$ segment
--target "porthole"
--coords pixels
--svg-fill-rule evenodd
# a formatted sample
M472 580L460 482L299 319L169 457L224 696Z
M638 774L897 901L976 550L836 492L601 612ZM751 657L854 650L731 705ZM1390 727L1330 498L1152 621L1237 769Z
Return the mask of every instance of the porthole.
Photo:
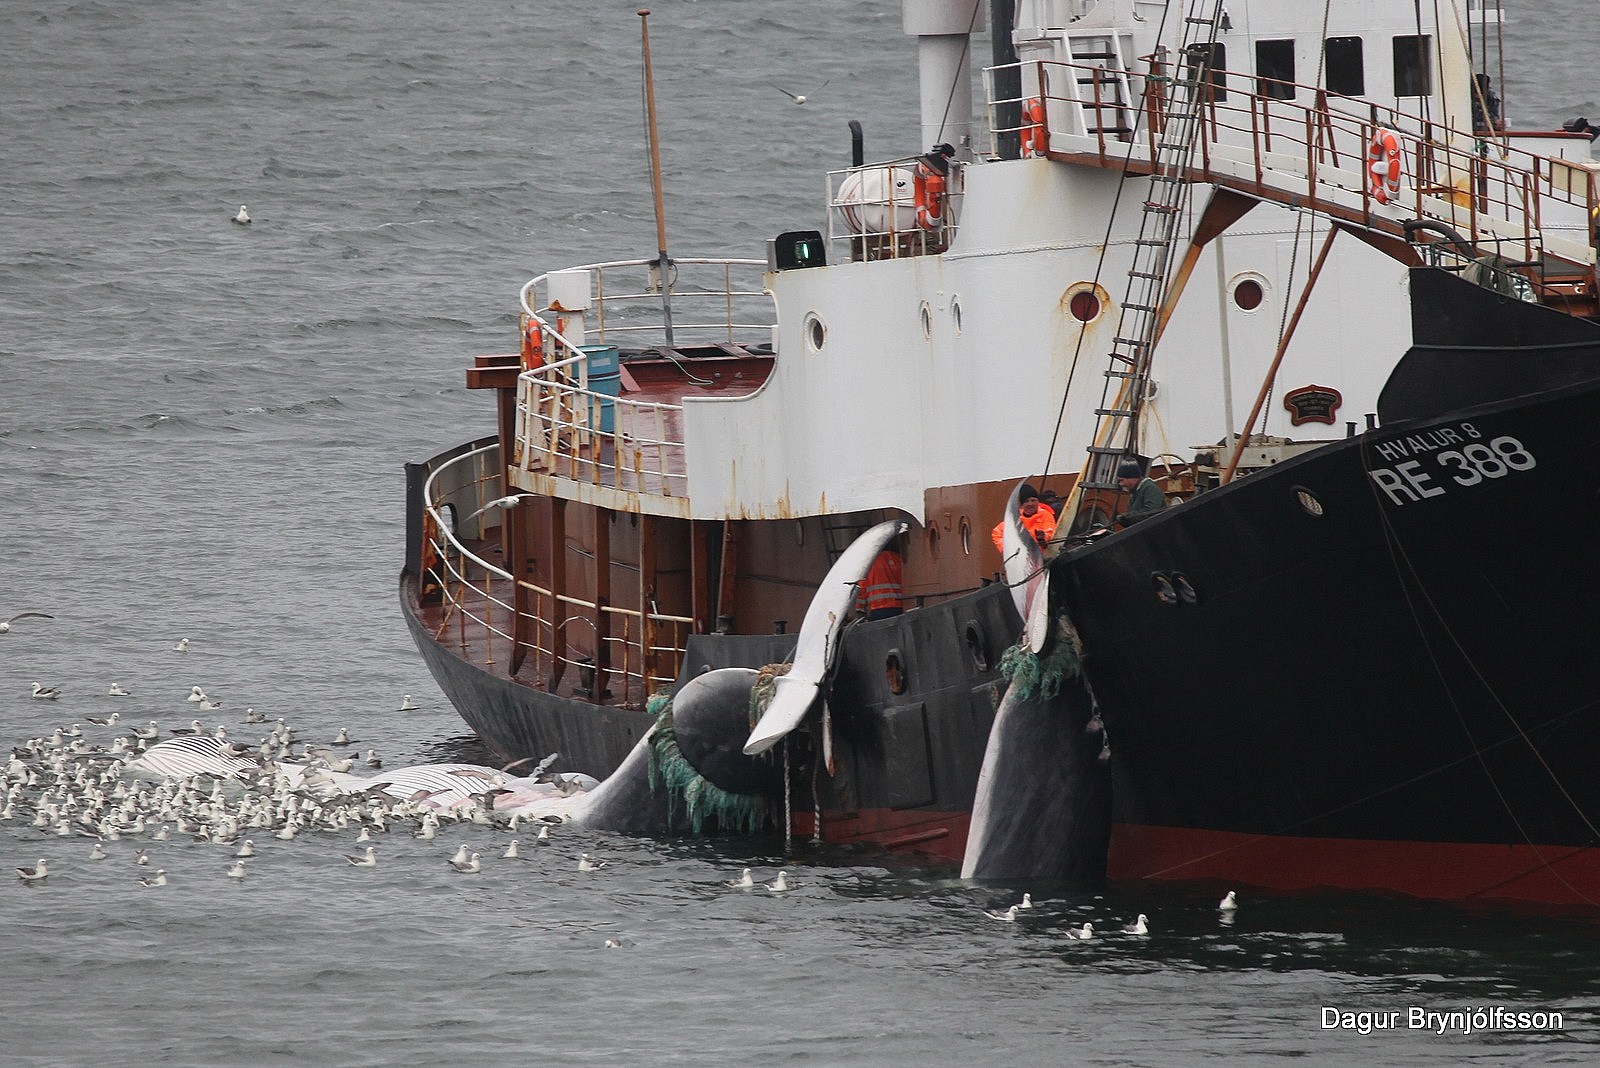
M964 555L971 555L972 549L972 528L969 520L965 515L960 519L959 530L961 544Z
M813 352L821 352L825 345L827 332L824 324L816 312L808 313L804 321L804 331L807 347Z
M1154 592L1157 600L1164 605L1175 606L1179 603L1178 593L1171 579L1165 574L1157 572L1151 576Z
M930 555L937 560L939 554L940 532L936 526L929 526L927 530L928 544Z
M962 326L962 313L960 304L958 298L952 298L951 302L950 311L952 330L955 335L959 336Z
M1090 322L1097 318L1100 312L1100 302L1092 291L1081 291L1074 294L1070 299L1069 308L1073 317L1081 322Z
M892 694L899 695L905 693L908 684L906 672L901 656L897 650L890 650L887 654L885 660L885 678L888 689Z
M803 520L795 520L795 529L796 545L802 548L805 542L805 525Z
M1301 508L1307 515L1321 519L1324 515L1324 508L1319 498L1308 489L1297 485L1293 490L1297 502Z
M1193 586L1184 574L1180 572L1172 572L1170 578L1179 600L1182 604L1193 606L1198 604L1198 595Z
M1264 279L1252 272L1235 276L1231 281L1231 298L1236 307L1243 311L1249 312L1257 309L1265 302L1266 290Z
M931 339L932 331L932 315L931 308L928 302L924 301L920 306L919 317L920 325L922 333L925 339Z
M974 671L983 672L988 670L990 662L983 631L979 623L975 620L969 620L964 629L964 638L970 661Z

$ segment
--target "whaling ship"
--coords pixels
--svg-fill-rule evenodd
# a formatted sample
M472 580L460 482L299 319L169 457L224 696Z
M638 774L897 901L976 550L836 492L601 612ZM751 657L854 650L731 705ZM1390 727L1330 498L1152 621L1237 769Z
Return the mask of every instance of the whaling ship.
M508 761L559 753L562 766L605 776L654 725L647 699L713 667L783 663L820 580L859 532L903 520L903 614L844 625L820 700L782 745L786 787L770 818L794 833L924 852L972 868L971 828L1016 648L1071 647L1078 691L1070 734L1093 744L1085 775L1109 768L1106 874L1592 904L1600 897L1600 681L1585 665L1600 639L1600 582L1584 551L1600 524L1600 498L1588 474L1600 370L1595 251L1600 202L1587 122L1547 133L1509 128L1496 95L1499 7L1454 0L1429 11L1402 5L1041 0L994 4L983 124L968 99L975 0L905 0L904 28L918 40L924 113L918 154L831 173L827 231L784 231L760 261L657 256L549 272L523 287L520 352L477 358L467 382L495 395L499 432L408 468L408 554L400 589L413 634L433 674L475 732ZM1025 478L1061 511L1037 576L997 551L990 532ZM1118 469L1132 460L1172 502L1155 517L1127 526ZM1048 620L1018 646L1033 603Z

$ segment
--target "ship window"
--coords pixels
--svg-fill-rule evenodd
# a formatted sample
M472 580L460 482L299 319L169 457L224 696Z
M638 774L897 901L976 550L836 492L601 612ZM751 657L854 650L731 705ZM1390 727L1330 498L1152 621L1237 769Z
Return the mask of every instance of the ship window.
M826 339L826 328L819 316L813 312L806 316L804 330L808 347L814 352L819 352L823 349Z
M932 315L930 305L925 301L921 304L919 316L922 333L925 339L931 339L932 327Z
M962 548L965 555L971 555L971 539L972 529L968 518L963 516L960 522L959 531Z
M1075 319L1085 323L1090 322L1097 318L1100 313L1100 303L1094 292L1087 290L1082 290L1073 294L1069 303L1070 312Z
M1295 499L1304 512L1310 516L1320 518L1324 516L1324 508L1320 500L1310 490L1296 485L1294 489Z
M961 306L958 299L952 298L950 309L953 333L958 336L961 331L962 319Z
M1431 70L1429 59L1432 48L1431 35L1417 36L1396 36L1393 41L1395 97L1431 95Z
M887 686L890 692L897 695L905 693L907 686L907 678L902 658L898 650L891 650L886 654L885 665L885 678Z
M1359 96L1365 94L1363 50L1363 43L1361 37L1336 37L1325 40L1325 83L1328 91L1349 96Z
M1234 304L1242 310L1249 311L1254 310L1260 306L1264 298L1264 291L1260 282L1252 278L1247 278L1238 282L1234 288L1233 295Z
M1201 43L1193 46L1194 52L1185 56L1185 65L1193 66L1191 55L1209 55L1207 66L1211 88L1211 99L1217 102L1227 101L1226 76L1226 46L1222 43Z
M1295 98L1295 61L1293 40L1262 40L1256 42L1256 73L1258 81L1257 91L1260 96L1272 99L1291 100Z
M965 627L965 641L970 661L973 669L980 672L987 671L989 666L989 657L984 639L982 627L976 620L969 620Z
M1172 582L1165 573L1155 572L1151 577L1153 587L1156 598L1161 604L1169 606L1176 606L1179 600L1177 591Z

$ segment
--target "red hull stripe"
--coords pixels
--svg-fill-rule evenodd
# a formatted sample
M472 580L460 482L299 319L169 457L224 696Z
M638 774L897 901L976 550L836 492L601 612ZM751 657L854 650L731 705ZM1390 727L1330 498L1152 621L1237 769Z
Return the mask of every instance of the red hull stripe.
M859 810L848 813L823 813L824 839L830 843L870 845L879 848L904 850L937 858L960 865L964 855L970 821L970 813L948 811L884 810ZM795 813L794 820L796 835L804 837L812 834L812 820L809 813Z
M1550 905L1600 905L1600 848L1361 840L1257 835L1148 825L1117 824L1113 828L1107 872L1111 879L1214 880L1279 890L1330 889L1381 890L1434 899L1461 900L1511 900Z

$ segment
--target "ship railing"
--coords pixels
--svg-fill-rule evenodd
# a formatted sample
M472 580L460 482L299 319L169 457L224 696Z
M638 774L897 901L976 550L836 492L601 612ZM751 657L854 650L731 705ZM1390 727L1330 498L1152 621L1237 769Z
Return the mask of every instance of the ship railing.
M1238 190L1262 199L1320 212L1369 229L1404 238L1406 221L1426 219L1456 231L1480 253L1518 263L1535 284L1568 285L1593 293L1600 205L1600 163L1542 155L1511 143L1537 135L1455 129L1433 119L1313 86L1217 68L1204 79L1196 145L1185 178ZM1105 71L1092 65L1038 60L987 69L992 151L1034 129L1015 117L1026 100L1041 99L1046 121L1038 132L1048 158L1143 174L1150 173L1165 126L1161 90L1175 68L1157 57L1146 57L1143 73L1131 73L1143 119L1136 131L1117 133L1097 127L1088 119L1104 105ZM1394 134L1402 173L1399 192L1377 191L1368 154L1387 132ZM1021 81L1021 96L995 96L995 86L1007 84L1003 71ZM1551 132L1536 136L1550 145L1574 136Z
M828 172L828 240L835 262L891 259L940 253L947 248L958 230L963 187L963 164L951 159L942 192L928 189L925 170L919 178L920 156L913 156Z
M452 641L464 658L553 689L565 683L596 703L641 704L652 693L676 680L693 626L692 618L565 595L512 575L490 558L498 555L504 510L492 502L503 500L498 444L490 444L440 462L423 483L423 540L418 600L440 605L433 636L436 641Z
M682 408L680 404L630 397L619 388L620 374L604 360L625 352L653 351L676 360L689 348L733 354L770 351L774 304L760 279L766 262L752 259L681 258L673 260L664 286L657 263L642 259L600 263L540 276L525 284L521 295L524 335L536 337L539 365L523 372L518 381L513 467L638 494L683 500L686 493ZM694 381L691 364L683 363L687 380ZM664 308L670 306L670 329Z

